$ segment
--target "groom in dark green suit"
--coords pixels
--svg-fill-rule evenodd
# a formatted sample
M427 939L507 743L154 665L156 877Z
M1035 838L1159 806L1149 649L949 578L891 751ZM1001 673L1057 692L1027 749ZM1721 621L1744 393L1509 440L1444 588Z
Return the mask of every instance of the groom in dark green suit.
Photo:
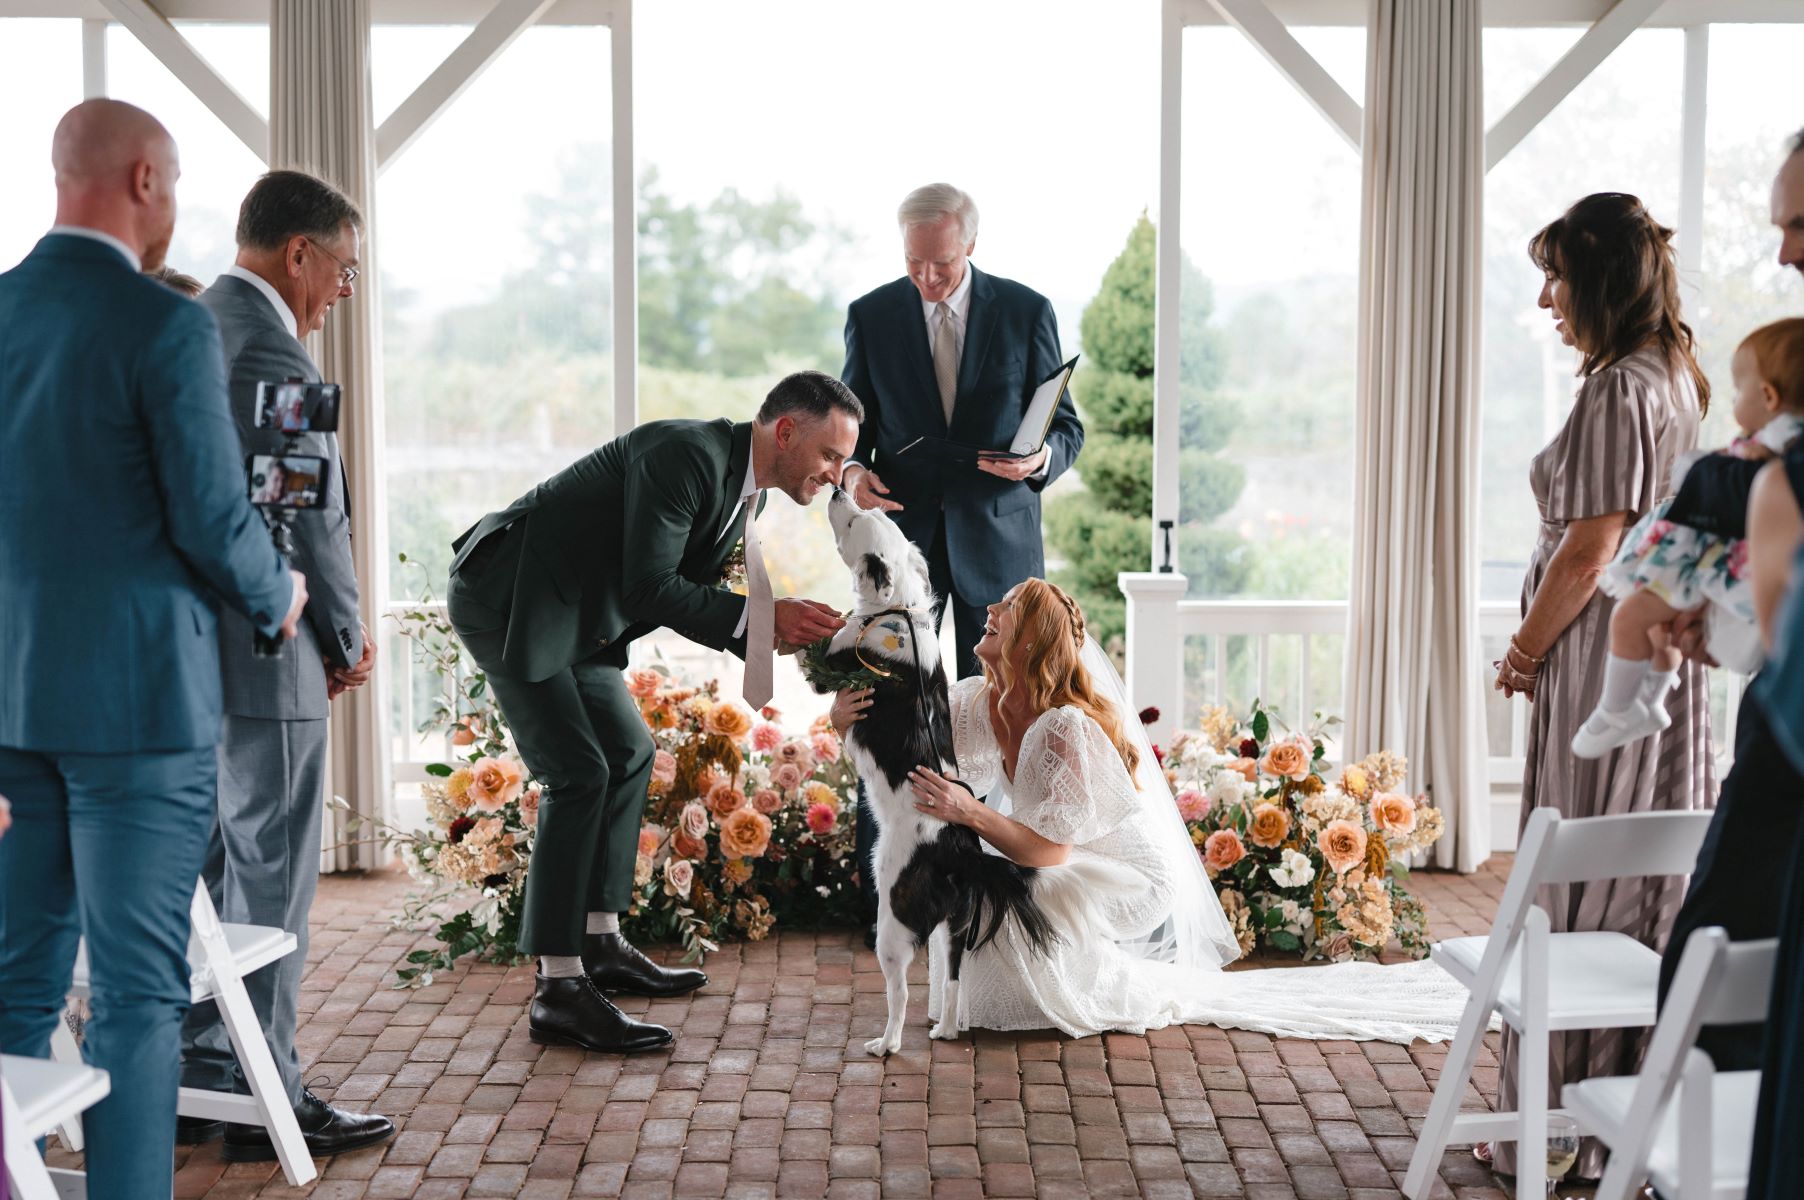
M831 376L811 371L788 375L770 392L753 422L673 420L646 423L586 456L456 539L448 595L449 616L466 648L482 668L527 765L545 789L527 882L520 948L541 958L529 1025L534 1042L625 1052L669 1045L670 1030L630 1019L603 996L604 990L654 996L679 995L706 984L701 971L659 968L623 939L617 917L629 907L646 788L656 748L622 677L632 641L661 627L746 658L746 699L756 708L767 702L774 645L800 646L836 632L845 623L831 607L806 599L772 599L753 524L767 487L778 487L801 505L837 482L857 442L863 407L851 391ZM732 548L745 537L748 597L718 587Z

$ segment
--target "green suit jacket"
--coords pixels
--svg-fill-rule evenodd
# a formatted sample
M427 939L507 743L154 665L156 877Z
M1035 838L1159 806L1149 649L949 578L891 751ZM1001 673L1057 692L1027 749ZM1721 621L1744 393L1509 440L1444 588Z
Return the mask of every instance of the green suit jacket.
M540 681L585 659L610 649L622 665L631 640L664 626L700 643L744 656L744 638L733 636L746 602L720 585L724 566L742 531L742 518L724 529L742 494L750 458L752 425L720 419L651 421L610 442L540 484L504 510L487 515L455 541L451 572L463 590L505 615L506 635L500 668L527 681ZM519 551L471 557L484 541L507 528Z

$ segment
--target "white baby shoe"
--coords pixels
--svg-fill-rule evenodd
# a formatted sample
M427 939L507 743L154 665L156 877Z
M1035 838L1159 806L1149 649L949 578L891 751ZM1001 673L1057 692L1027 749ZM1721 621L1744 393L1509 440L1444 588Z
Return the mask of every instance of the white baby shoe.
M1580 758L1595 759L1614 749L1663 730L1671 724L1663 704L1650 707L1637 698L1626 711L1610 712L1600 707L1591 714L1575 734L1571 744L1573 753Z

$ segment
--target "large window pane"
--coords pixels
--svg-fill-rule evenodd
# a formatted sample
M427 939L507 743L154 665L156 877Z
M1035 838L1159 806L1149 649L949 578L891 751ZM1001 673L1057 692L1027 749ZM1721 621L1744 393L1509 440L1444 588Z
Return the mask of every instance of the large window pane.
M1187 264L1181 295L1183 395L1179 561L1194 597L1345 599L1349 577L1355 393L1360 164L1357 152L1237 30L1200 26L1184 32L1184 167L1181 233ZM1363 92L1364 29L1324 28L1295 30L1300 41L1356 96Z
M0 113L0 160L9 164L6 185L0 187L0 270L9 269L28 253L55 219L55 193L50 161L52 134L62 113L82 99L81 22L69 19L14 19L0 19Z

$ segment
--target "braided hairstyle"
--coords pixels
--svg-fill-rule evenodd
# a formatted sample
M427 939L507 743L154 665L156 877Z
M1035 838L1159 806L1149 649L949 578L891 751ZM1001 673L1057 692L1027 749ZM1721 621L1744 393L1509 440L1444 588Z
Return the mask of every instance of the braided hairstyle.
M1138 766L1139 754L1123 727L1123 715L1098 695L1091 676L1080 660L1086 637L1086 619L1074 599L1060 588L1042 579L1032 578L1013 591L1013 627L993 670L986 664L985 677L997 693L999 712L1018 695L1024 700L1031 719L1062 705L1074 705L1101 726L1132 776Z
M1529 255L1546 276L1566 283L1565 316L1582 356L1580 374L1589 377L1653 343L1660 348L1671 370L1686 370L1695 382L1701 412L1707 412L1710 386L1695 357L1693 332L1682 319L1673 230L1658 223L1636 196L1620 193L1596 193L1580 200L1530 240Z

